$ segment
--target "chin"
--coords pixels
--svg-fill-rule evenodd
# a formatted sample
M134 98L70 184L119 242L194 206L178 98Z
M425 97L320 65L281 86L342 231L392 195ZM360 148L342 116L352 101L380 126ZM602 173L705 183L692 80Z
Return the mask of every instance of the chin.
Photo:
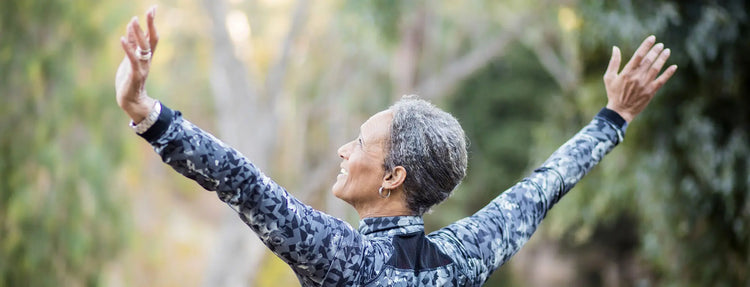
M332 187L332 194L337 198L349 204L351 204L351 203L347 198L347 193L341 188L336 188L336 186L335 185L333 189Z
M341 199L340 194L334 189L332 189L332 194L337 198Z
M332 194L336 197L343 200L344 195L345 197L346 191L346 183L344 179L343 181L340 175L338 178L337 176L336 182L332 185L331 190Z
M331 188L331 192L335 197L343 200L341 192L342 192L341 188L334 184L335 185Z

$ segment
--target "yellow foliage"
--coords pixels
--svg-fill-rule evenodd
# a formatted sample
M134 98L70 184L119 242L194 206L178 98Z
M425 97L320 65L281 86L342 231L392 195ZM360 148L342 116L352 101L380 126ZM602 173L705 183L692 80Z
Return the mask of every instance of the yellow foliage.
M299 282L294 274L288 265L276 256L270 252L266 252L268 253L259 272L258 272L255 286L263 287L280 286L298 286Z
M562 6L558 11L558 21L561 28L566 31L570 31L579 29L582 23L582 19L577 16L575 11L571 7Z

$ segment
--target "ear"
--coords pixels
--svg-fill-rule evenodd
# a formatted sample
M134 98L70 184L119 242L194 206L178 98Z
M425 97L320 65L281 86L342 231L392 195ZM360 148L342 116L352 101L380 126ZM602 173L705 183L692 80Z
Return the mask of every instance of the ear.
M402 187L407 175L406 169L401 166L396 166L391 172L387 172L383 178L382 187L386 189L393 190L400 189Z

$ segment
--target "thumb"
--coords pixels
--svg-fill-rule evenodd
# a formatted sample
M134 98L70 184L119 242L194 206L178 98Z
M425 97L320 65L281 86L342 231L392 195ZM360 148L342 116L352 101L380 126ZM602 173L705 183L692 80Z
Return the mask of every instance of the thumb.
M617 46L613 46L611 59L610 60L606 71L604 76L607 78L613 77L617 75L621 62L621 56L619 48Z
M118 91L124 84L130 76L132 72L132 67L130 61L127 57L124 57L119 66L116 73L115 80L115 86Z

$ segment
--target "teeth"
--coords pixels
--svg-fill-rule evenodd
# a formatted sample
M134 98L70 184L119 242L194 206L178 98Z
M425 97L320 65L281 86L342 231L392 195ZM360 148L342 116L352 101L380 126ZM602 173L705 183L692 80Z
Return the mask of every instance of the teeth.
M348 175L348 172L344 169L342 168L340 171L340 173L344 175Z

